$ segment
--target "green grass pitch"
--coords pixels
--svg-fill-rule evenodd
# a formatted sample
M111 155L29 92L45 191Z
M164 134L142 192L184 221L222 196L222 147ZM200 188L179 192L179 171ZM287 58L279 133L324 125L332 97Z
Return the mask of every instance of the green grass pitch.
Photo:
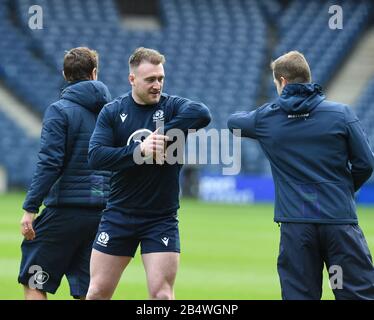
M179 211L180 223L181 248L182 252L179 271L176 280L175 291L177 299L233 299L242 300L281 299L280 288L276 267L279 238L279 226L273 222L273 205L234 205L210 204L187 200L183 200ZM23 289L17 282L20 259L20 245L22 238L19 232L19 222L23 213L21 207L25 195L21 193L13 193L0 196L0 299L23 299ZM124 273L113 298L118 299L147 299L145 275L138 252L134 259ZM358 211L361 226L366 236L371 252L374 252L374 208L359 207ZM49 299L70 299L67 282L65 277L56 295L49 295ZM326 270L324 276L324 288L323 299L333 299L333 295L328 286Z

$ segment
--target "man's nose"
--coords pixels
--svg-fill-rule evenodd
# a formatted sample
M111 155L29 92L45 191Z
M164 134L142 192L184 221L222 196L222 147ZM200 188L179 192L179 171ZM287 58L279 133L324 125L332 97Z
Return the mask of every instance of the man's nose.
M162 84L160 81L156 80L153 84L153 89L160 89Z

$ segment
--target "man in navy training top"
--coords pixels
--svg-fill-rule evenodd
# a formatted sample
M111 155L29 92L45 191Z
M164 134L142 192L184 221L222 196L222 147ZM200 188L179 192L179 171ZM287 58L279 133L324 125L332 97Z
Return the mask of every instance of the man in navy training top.
M89 140L94 129L98 114L104 105L112 99L106 86L97 80L98 56L96 51L83 47L70 49L64 56L63 76L69 83L62 92L60 100L51 104L45 112L41 136L39 158L32 182L23 205L25 212L21 222L21 231L25 238L22 244L22 259L18 281L24 285L25 299L47 299L47 293L55 293L63 276L66 275L70 286L71 296L84 299L88 290L89 282L89 264L92 246L101 217L101 212L105 206L109 191L110 172L96 171L89 168L87 156ZM38 217L34 220L43 201L46 207Z
M105 106L99 116L89 147L89 163L93 168L113 171L108 202L102 218L94 245L91 260L91 279L87 299L111 299L122 273L133 257L140 243L143 263L145 269L150 299L174 299L173 287L178 266L180 249L177 211L179 207L179 176L181 164L156 163L139 165L135 158L137 152L146 158L153 157L164 162L164 151L168 137L161 134L156 125L160 121L164 123L164 134L170 129L179 129L186 134L189 129L199 129L208 125L211 117L208 108L203 104L183 98L162 93L165 75L163 65L166 59L158 51L146 48L137 48L129 59L129 81L132 87L131 92L121 96Z
M305 57L297 51L292 51L275 60L271 65L275 83L279 96L274 102L266 104L251 112L236 113L229 118L227 126L231 129L241 129L242 136L258 140L271 165L275 188L275 221L281 223L281 235L278 262L278 267L283 299L320 299L322 294L322 271L325 263L330 275L331 286L336 299L374 299L374 269L370 252L362 231L358 225L354 198L355 194L372 174L374 165L374 156L358 119L349 106L326 100L319 85L311 82L311 73Z

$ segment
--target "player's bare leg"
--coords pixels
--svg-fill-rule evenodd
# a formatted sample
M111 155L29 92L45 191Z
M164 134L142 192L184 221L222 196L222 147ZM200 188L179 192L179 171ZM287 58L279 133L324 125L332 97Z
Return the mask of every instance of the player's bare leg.
M144 254L142 256L144 267L146 272L148 289L150 299L169 300L175 299L174 294L174 289L173 289L177 271L179 263L179 253L171 252L152 253Z
M119 256L115 256L103 253L97 250L93 249L92 252L90 264L90 283L88 291L86 298L88 300L110 300L117 286L123 271L129 263L133 257Z
M24 286L24 292L25 300L47 300L47 294L37 289L32 289L29 287L25 285Z

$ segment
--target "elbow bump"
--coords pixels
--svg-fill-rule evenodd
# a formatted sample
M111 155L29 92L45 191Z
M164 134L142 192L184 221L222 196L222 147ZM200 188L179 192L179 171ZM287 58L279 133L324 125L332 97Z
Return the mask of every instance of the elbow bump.
M240 137L242 136L242 129L238 127L237 123L236 125L236 120L234 116L230 116L227 122L227 126L229 130L233 133L233 135Z
M227 122L227 126L230 130L231 132L234 129L236 129L235 123L235 119L233 115L231 115L228 120Z
M363 170L361 171L365 171L369 176L374 172L374 163L368 163L362 168Z
M208 110L205 112L204 113L202 117L206 126L207 125L211 122L212 119L211 114L209 110Z
M201 118L207 126L211 121L212 117L210 112L208 108L203 104L201 104L200 107L201 107L200 112L200 116Z
M374 168L371 166L368 171L369 177L373 174L374 170Z

